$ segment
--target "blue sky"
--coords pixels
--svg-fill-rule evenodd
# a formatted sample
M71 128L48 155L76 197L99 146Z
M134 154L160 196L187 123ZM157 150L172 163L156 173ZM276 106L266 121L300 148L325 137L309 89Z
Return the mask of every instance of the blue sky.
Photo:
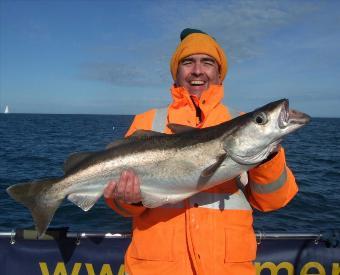
M187 27L199 28L215 37L228 54L229 71L225 81L225 103L238 110L249 111L275 99L288 98L292 107L318 117L340 117L340 1L164 1L107 1L60 0L50 1L18 1L0 0L0 107L2 112L8 104L12 112L26 113L78 113L101 114L134 114L155 107L165 106L170 100L169 91L172 81L169 70L169 60L178 42L181 30Z

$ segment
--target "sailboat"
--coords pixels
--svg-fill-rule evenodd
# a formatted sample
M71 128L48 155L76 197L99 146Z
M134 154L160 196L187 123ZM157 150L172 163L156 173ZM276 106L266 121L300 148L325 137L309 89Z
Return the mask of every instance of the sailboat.
M9 109L8 105L6 105L4 113L7 114L9 113Z

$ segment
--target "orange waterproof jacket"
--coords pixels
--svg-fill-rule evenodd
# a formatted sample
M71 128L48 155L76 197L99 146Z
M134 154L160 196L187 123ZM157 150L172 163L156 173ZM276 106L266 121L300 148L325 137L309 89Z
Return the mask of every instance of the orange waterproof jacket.
M133 218L133 232L132 241L125 255L125 269L128 274L146 275L157 274L231 274L240 275L255 274L255 269L252 262L256 257L256 240L253 228L252 206L264 212L284 207L292 199L298 190L293 174L286 165L284 149L280 148L279 152L270 160L248 171L248 183L243 191L239 189L236 178L195 195L183 202L172 205L167 205L152 209L128 204L113 200L106 200L107 204L119 214ZM175 123L202 128L216 125L231 119L231 115L227 107L221 103L223 96L223 86L213 85L200 96L196 103L201 110L203 119L200 124L196 117L196 110L188 92L182 87L171 89L173 101L167 110L166 121L164 121L164 132L171 135L171 130L166 127L167 123ZM138 129L152 130L157 110L153 109L142 114L136 115L127 135L131 134Z

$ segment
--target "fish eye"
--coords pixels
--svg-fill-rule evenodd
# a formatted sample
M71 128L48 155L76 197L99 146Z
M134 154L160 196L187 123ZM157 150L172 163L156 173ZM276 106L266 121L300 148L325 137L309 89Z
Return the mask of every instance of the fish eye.
M266 124L268 121L267 115L263 112L259 113L257 113L254 118L254 120L257 124L262 125Z

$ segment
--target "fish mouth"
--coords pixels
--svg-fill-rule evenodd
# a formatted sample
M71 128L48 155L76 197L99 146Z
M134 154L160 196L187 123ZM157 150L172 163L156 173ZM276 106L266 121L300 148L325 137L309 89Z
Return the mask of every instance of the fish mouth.
M310 121L310 116L304 113L297 111L293 109L289 109L289 103L288 99L287 99L283 101L279 118L278 122L279 128L284 129L290 126L294 125L298 126L298 125L302 126L306 124Z

